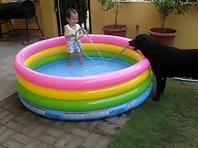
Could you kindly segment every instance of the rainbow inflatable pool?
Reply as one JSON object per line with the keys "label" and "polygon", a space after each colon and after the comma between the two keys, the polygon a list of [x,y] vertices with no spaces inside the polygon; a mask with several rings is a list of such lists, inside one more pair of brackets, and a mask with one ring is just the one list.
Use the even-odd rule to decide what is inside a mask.
{"label": "rainbow inflatable pool", "polygon": [[[64,37],[57,37],[38,42],[28,46],[21,50],[16,56],[14,60],[14,68],[16,73],[18,94],[23,105],[30,110],[40,115],[50,118],[62,120],[88,120],[99,119],[114,116],[130,110],[139,105],[147,99],[150,94],[152,87],[152,75],[149,63],[149,61],[137,52],[128,48],[119,56],[117,58],[126,62],[131,63],[131,66],[121,70],[105,74],[81,77],[63,77],[48,75],[35,71],[35,69],[43,65],[66,58],[66,42]],[[95,45],[100,51],[104,57],[110,58],[119,53],[122,49],[128,45],[129,39],[121,37],[105,35],[93,35],[89,35]],[[90,42],[90,40],[86,35],[82,40],[82,48],[87,55],[91,56],[99,56]]]}

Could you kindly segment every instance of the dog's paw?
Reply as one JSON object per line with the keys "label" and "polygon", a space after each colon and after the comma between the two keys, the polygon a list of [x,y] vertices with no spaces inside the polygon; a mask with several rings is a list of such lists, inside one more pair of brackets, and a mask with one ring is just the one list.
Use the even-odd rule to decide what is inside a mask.
{"label": "dog's paw", "polygon": [[153,97],[152,100],[156,102],[157,102],[161,99],[158,97]]}

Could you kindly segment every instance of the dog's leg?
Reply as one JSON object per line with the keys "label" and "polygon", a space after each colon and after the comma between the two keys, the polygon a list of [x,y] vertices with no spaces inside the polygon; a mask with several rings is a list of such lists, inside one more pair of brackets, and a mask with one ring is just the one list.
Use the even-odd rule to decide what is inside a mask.
{"label": "dog's leg", "polygon": [[162,77],[161,84],[160,92],[162,95],[165,89],[166,81],[166,77]]}
{"label": "dog's leg", "polygon": [[155,97],[152,98],[153,101],[159,101],[160,97],[160,96],[163,92],[165,87],[166,78],[164,82],[164,78],[160,76],[156,75],[157,84],[156,89],[156,93]]}

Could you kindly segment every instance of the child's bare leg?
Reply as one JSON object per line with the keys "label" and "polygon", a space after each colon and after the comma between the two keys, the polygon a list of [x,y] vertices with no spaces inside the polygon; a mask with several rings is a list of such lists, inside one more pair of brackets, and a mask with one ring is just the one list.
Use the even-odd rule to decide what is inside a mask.
{"label": "child's bare leg", "polygon": [[77,52],[77,56],[79,60],[80,64],[80,65],[84,65],[83,64],[82,54],[79,52]]}
{"label": "child's bare leg", "polygon": [[73,53],[68,53],[69,59],[69,65],[72,65],[73,63]]}

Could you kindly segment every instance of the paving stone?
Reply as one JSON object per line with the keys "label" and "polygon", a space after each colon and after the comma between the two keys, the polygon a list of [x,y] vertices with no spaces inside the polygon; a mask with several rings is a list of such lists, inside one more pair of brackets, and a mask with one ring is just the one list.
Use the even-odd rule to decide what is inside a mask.
{"label": "paving stone", "polygon": [[8,122],[16,117],[16,115],[12,114],[8,113],[10,114],[8,114],[2,119],[0,121],[1,124],[4,124]]}
{"label": "paving stone", "polygon": [[[43,143],[39,143],[39,145],[35,148],[55,148],[53,146]],[[65,148],[66,148],[66,147],[65,146]]]}
{"label": "paving stone", "polygon": [[8,109],[8,108],[13,106],[15,104],[14,100],[10,101],[8,102],[10,103],[6,103],[1,107],[4,109]]}
{"label": "paving stone", "polygon": [[39,123],[41,118],[45,118],[44,117],[37,114],[33,112],[29,112],[32,114],[27,118],[33,121],[37,121]]}
{"label": "paving stone", "polygon": [[27,125],[22,129],[21,128],[21,133],[28,135],[34,131],[39,125],[39,123],[35,122],[33,122]]}
{"label": "paving stone", "polygon": [[12,120],[10,121],[5,124],[6,126],[19,132],[21,131],[22,128],[23,130],[24,126],[23,125],[15,121]]}
{"label": "paving stone", "polygon": [[56,148],[52,146],[45,143],[43,143],[39,141],[34,141],[33,139],[33,141],[24,146],[23,148]]}
{"label": "paving stone", "polygon": [[116,116],[114,117],[109,118],[102,120],[105,122],[116,123],[118,119],[118,117]]}
{"label": "paving stone", "polygon": [[65,146],[65,148],[77,148],[81,147],[82,143],[83,145],[84,140],[85,139],[75,136],[71,138]]}
{"label": "paving stone", "polygon": [[44,124],[49,125],[53,125],[55,122],[56,121],[48,118],[43,117],[41,118],[42,117],[38,115],[37,117],[38,117],[37,121]]}
{"label": "paving stone", "polygon": [[22,148],[24,145],[16,141],[10,139],[2,143],[3,146],[10,148]]}
{"label": "paving stone", "polygon": [[64,127],[61,127],[63,130],[69,133],[71,132],[71,130],[79,126],[77,125],[80,123],[74,122],[64,122],[66,123],[62,126]]}
{"label": "paving stone", "polygon": [[33,139],[22,148],[56,148],[54,146],[44,143],[43,143],[40,141]]}
{"label": "paving stone", "polygon": [[58,148],[62,148],[66,146],[66,144],[73,138],[71,137],[75,137],[73,135],[69,134],[64,134],[63,137],[62,137],[55,142],[54,145],[54,146]]}
{"label": "paving stone", "polygon": [[2,147],[0,143],[0,148],[5,148],[3,145]]}
{"label": "paving stone", "polygon": [[30,140],[31,142],[31,138],[26,136],[27,135],[24,135],[20,133],[16,133],[16,134],[12,136],[12,139],[20,143],[25,144],[27,144]]}
{"label": "paving stone", "polygon": [[90,132],[77,128],[76,128],[72,130],[71,131],[72,135],[73,134],[81,137],[84,138],[88,137],[90,134]]}
{"label": "paving stone", "polygon": [[120,125],[118,125],[108,122],[101,122],[99,126],[97,128],[96,132],[104,136],[110,137],[114,137],[112,136],[115,135],[117,132],[118,131],[120,130]]}
{"label": "paving stone", "polygon": [[78,125],[79,128],[85,130],[89,131],[90,132],[94,132],[97,126],[101,121],[89,121],[85,122],[80,122]]}
{"label": "paving stone", "polygon": [[50,145],[55,145],[53,144],[57,141],[57,137],[52,136],[45,133],[40,134],[37,138],[38,139],[41,141]]}
{"label": "paving stone", "polygon": [[3,107],[10,102],[13,98],[11,97],[9,97],[7,98],[2,101],[0,101],[0,107],[4,109]]}
{"label": "paving stone", "polygon": [[99,120],[95,121],[90,121],[84,122],[80,122],[78,125],[79,128],[90,132],[94,132],[95,131],[97,126],[102,122],[102,120]]}
{"label": "paving stone", "polygon": [[[40,118],[44,118],[41,116],[37,115],[37,114],[32,112],[28,110],[29,113],[26,115],[26,118],[31,121],[35,121],[39,122]],[[27,110],[27,109],[26,108],[26,110]]]}
{"label": "paving stone", "polygon": [[39,135],[43,133],[47,127],[43,125],[40,125],[31,132],[29,134],[30,137],[39,138]]}
{"label": "paving stone", "polygon": [[38,146],[39,146],[41,142],[40,142],[36,140],[32,139],[30,142],[25,145],[24,144],[24,148],[38,148]]}
{"label": "paving stone", "polygon": [[63,127],[65,124],[65,122],[63,121],[55,121],[54,125],[53,123],[54,127],[62,129],[60,128]]}
{"label": "paving stone", "polygon": [[105,128],[103,129],[96,130],[98,131],[96,132],[104,136],[108,137],[112,137],[117,133],[115,132],[117,131],[113,130],[106,128],[108,129]]}
{"label": "paving stone", "polygon": [[61,130],[53,128],[49,127],[51,128],[47,128],[45,131],[46,133],[52,136],[56,137],[60,138],[58,137],[62,137],[62,136],[65,132]]}
{"label": "paving stone", "polygon": [[7,140],[10,139],[11,136],[17,132],[13,131],[15,130],[9,129],[7,130],[0,135],[0,143],[2,143]]}
{"label": "paving stone", "polygon": [[15,118],[15,122],[16,121],[21,124],[26,126],[30,124],[32,122],[26,119],[26,118],[22,116],[19,116]]}
{"label": "paving stone", "polygon": [[0,119],[2,119],[8,115],[9,113],[9,112],[4,110],[4,111],[0,113]]}
{"label": "paving stone", "polygon": [[30,111],[26,109],[27,110],[20,115],[24,117],[27,118],[32,115],[32,111],[31,113]]}
{"label": "paving stone", "polygon": [[0,127],[0,135],[7,130],[8,130],[8,128],[2,125]]}
{"label": "paving stone", "polygon": [[95,147],[98,140],[101,136],[101,135],[95,133],[91,133],[93,134],[89,135],[89,137],[88,137],[83,145],[84,146],[82,147],[89,148]]}
{"label": "paving stone", "polygon": [[18,114],[18,115],[23,113],[25,110],[26,109],[22,108],[22,104],[21,106],[15,106],[7,109],[8,111],[14,114]]}

